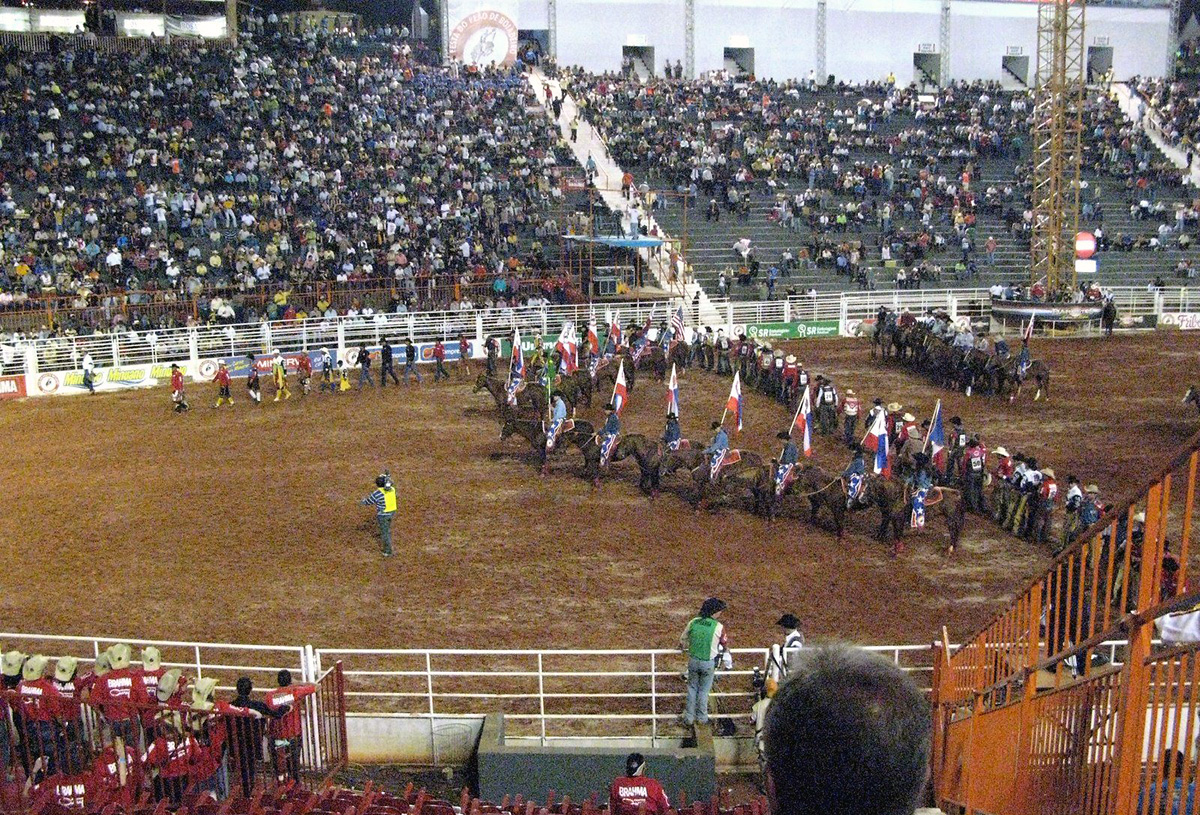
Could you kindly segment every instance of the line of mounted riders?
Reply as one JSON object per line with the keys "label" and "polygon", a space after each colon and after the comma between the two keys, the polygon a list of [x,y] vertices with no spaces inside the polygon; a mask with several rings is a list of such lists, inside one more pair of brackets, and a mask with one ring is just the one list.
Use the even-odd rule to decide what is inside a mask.
{"label": "line of mounted riders", "polygon": [[1036,387],[1034,401],[1049,397],[1050,369],[1044,362],[1030,357],[1027,334],[1023,339],[1021,351],[1013,356],[1005,339],[999,338],[991,345],[985,335],[975,336],[969,324],[963,327],[956,326],[947,313],[940,311],[918,318],[906,309],[899,315],[882,306],[877,313],[874,327],[863,330],[872,342],[872,359],[895,360],[924,371],[939,386],[961,391],[969,396],[976,392],[990,396],[1008,397],[1011,402],[1019,397],[1026,382],[1030,382]]}
{"label": "line of mounted riders", "polygon": [[[716,502],[748,503],[749,510],[772,520],[782,514],[807,513],[814,525],[825,517],[841,540],[849,512],[870,508],[880,512],[878,539],[890,538],[897,550],[913,510],[914,468],[928,465],[928,457],[913,449],[899,448],[892,479],[871,475],[868,470],[854,500],[847,499],[850,474],[826,469],[808,460],[799,460],[785,479],[778,478],[779,462],[748,450],[727,450],[715,471],[712,466],[713,442],[707,448],[681,437],[677,421],[669,417],[662,437],[621,432],[611,450],[605,450],[605,430],[575,415],[576,409],[591,405],[595,394],[611,394],[621,367],[628,392],[634,391],[640,372],[662,383],[673,364],[683,369],[694,367],[732,376],[735,361],[744,385],[795,409],[809,378],[794,375],[796,359],[767,343],[758,344],[742,335],[730,342],[721,331],[693,331],[699,342],[668,342],[665,346],[648,338],[649,327],[629,327],[627,347],[610,343],[602,355],[587,358],[573,373],[559,375],[551,392],[541,382],[547,355],[561,371],[562,354],[556,349],[539,353],[540,338],[526,364],[525,386],[510,394],[508,377],[500,372],[499,343],[488,340],[487,369],[476,379],[475,392],[487,390],[497,405],[502,441],[516,435],[526,439],[545,476],[552,454],[573,448],[583,456],[583,476],[599,487],[601,476],[619,462],[632,459],[639,469],[639,489],[655,498],[664,478],[679,477],[691,490],[684,490],[697,510]],[[945,518],[952,552],[964,525],[966,506],[961,492],[934,487],[924,505],[931,515]],[[547,428],[552,425],[556,398],[568,416],[548,445]],[[712,423],[713,435],[725,434],[721,423]],[[836,420],[819,424],[832,435]],[[827,381],[822,377],[813,377],[816,387]],[[788,431],[781,431],[779,437],[790,442]]]}

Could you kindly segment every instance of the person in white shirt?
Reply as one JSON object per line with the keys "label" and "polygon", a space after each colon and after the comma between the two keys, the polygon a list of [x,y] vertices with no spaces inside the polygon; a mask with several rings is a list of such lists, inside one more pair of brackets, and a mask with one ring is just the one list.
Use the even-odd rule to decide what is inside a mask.
{"label": "person in white shirt", "polygon": [[82,359],[83,381],[84,386],[88,389],[90,394],[95,394],[94,379],[95,364],[90,352],[85,352]]}

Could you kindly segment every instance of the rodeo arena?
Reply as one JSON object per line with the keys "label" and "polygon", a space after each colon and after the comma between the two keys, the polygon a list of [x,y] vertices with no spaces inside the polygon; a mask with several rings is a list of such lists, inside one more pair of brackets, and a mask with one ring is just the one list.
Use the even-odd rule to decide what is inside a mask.
{"label": "rodeo arena", "polygon": [[0,554],[0,815],[958,815],[1200,815],[1200,552],[1191,548],[1200,452],[1200,1],[1185,0],[7,0],[0,4],[0,318]]}

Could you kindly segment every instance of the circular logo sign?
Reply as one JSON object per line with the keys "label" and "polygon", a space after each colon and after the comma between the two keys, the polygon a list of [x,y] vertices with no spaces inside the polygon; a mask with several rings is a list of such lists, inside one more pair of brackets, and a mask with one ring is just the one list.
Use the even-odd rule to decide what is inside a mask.
{"label": "circular logo sign", "polygon": [[486,66],[492,64],[512,64],[517,58],[518,32],[515,22],[506,14],[496,11],[478,11],[463,18],[451,31],[449,39],[450,52],[453,59],[469,65]]}
{"label": "circular logo sign", "polygon": [[1082,259],[1089,259],[1094,255],[1096,248],[1096,240],[1093,234],[1085,231],[1081,231],[1075,235],[1075,245],[1077,258]]}
{"label": "circular logo sign", "polygon": [[197,370],[198,378],[205,379],[211,379],[215,376],[217,369],[217,361],[209,359],[200,361]]}
{"label": "circular logo sign", "polygon": [[40,376],[37,381],[39,391],[44,394],[50,394],[55,392],[59,387],[59,379],[55,374],[49,373],[45,373]]}

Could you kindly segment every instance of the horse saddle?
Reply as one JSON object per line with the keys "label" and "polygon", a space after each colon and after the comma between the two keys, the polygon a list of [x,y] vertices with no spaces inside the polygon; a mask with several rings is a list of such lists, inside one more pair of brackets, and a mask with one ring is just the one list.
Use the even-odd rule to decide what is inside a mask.
{"label": "horse saddle", "polygon": [[722,460],[718,471],[738,462],[741,460],[742,456],[740,449],[729,449],[725,454]]}
{"label": "horse saddle", "polygon": [[558,432],[561,435],[566,433],[574,429],[575,424],[574,419],[569,419],[564,420]]}

